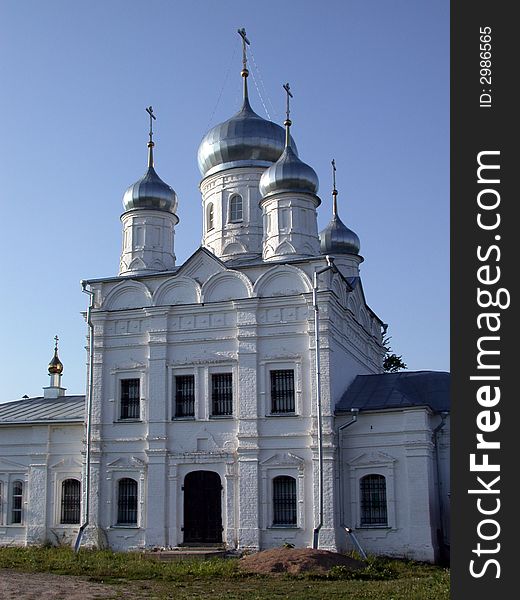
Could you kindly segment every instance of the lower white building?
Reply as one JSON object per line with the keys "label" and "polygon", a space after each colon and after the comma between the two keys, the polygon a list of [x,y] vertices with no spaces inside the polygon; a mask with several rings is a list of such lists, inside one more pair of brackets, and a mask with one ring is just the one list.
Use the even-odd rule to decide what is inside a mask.
{"label": "lower white building", "polygon": [[199,150],[203,223],[202,245],[182,266],[176,266],[173,239],[177,219],[177,194],[156,174],[150,134],[148,170],[124,195],[123,240],[119,276],[83,282],[91,301],[87,316],[89,343],[87,396],[67,396],[61,386],[62,366],[56,351],[49,368],[51,383],[42,396],[0,404],[0,544],[73,543],[82,528],[82,543],[119,550],[215,544],[238,550],[266,549],[287,543],[336,550],[351,549],[355,540],[368,552],[433,561],[442,557],[449,546],[449,374],[428,372],[383,373],[382,322],[366,304],[360,277],[359,237],[339,219],[335,183],[333,218],[325,230],[318,235],[316,212],[319,205],[317,174],[298,157],[287,116],[286,130],[254,114],[247,96],[247,68],[243,68],[244,104],[237,114],[205,135]]}

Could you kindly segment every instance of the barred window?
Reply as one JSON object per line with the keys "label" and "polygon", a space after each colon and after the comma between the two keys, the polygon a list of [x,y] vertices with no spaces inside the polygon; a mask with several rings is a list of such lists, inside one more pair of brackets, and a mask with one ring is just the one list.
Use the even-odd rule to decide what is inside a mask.
{"label": "barred window", "polygon": [[241,195],[235,195],[230,198],[229,218],[230,222],[235,222],[242,221],[243,217],[243,201]]}
{"label": "barred window", "polygon": [[296,486],[296,481],[293,477],[287,476],[278,476],[273,479],[273,525],[295,526],[297,522],[297,509]]}
{"label": "barred window", "polygon": [[385,526],[388,524],[387,513],[386,488],[386,481],[384,476],[376,474],[372,474],[363,477],[360,481],[361,511],[361,526]]}
{"label": "barred window", "polygon": [[14,481],[12,485],[11,502],[11,524],[21,524],[22,522],[23,493],[23,481]]}
{"label": "barred window", "polygon": [[75,479],[67,479],[62,482],[61,499],[61,511],[60,524],[79,524],[80,520],[81,492],[81,485],[79,481]]}
{"label": "barred window", "polygon": [[174,413],[176,417],[193,417],[195,414],[195,388],[194,375],[175,376],[175,411]]}
{"label": "barred window", "polygon": [[292,370],[274,370],[270,371],[271,385],[271,414],[291,413],[295,412],[294,377],[294,371]]}
{"label": "barred window", "polygon": [[208,231],[213,229],[214,227],[214,210],[213,203],[210,203],[207,208],[207,229]]}
{"label": "barred window", "polygon": [[125,379],[121,380],[120,414],[120,419],[140,419],[140,380],[136,378],[134,379]]}
{"label": "barred window", "polygon": [[124,478],[118,481],[117,516],[117,524],[122,525],[137,525],[138,490],[138,485],[136,481],[130,478]]}
{"label": "barred window", "polygon": [[232,385],[232,373],[221,373],[212,375],[212,415],[220,416],[225,415],[232,415],[233,394]]}

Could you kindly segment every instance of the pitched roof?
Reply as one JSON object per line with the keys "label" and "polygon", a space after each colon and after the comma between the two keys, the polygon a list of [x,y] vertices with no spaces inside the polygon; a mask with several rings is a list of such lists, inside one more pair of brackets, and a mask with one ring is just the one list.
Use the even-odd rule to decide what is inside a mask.
{"label": "pitched roof", "polygon": [[371,375],[358,375],[342,396],[336,407],[336,412],[350,411],[353,407],[362,410],[370,410],[419,406],[429,406],[434,412],[450,411],[450,373],[446,372],[425,371],[409,372],[404,372],[379,374]]}
{"label": "pitched roof", "polygon": [[85,395],[79,395],[77,396],[63,396],[56,398],[50,398],[38,397],[18,400],[0,404],[0,425],[7,424],[23,424],[35,422],[83,422],[85,409]]}

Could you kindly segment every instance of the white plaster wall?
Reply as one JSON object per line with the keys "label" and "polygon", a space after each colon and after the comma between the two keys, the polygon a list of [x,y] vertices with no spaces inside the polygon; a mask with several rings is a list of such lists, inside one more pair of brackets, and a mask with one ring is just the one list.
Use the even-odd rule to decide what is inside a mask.
{"label": "white plaster wall", "polygon": [[[146,278],[128,285],[116,280],[95,284],[96,306],[93,317],[95,331],[91,517],[93,534],[89,538],[118,550],[154,546],[175,546],[182,543],[184,510],[182,488],[187,473],[199,469],[215,471],[222,481],[223,539],[229,547],[249,549],[275,547],[287,542],[310,547],[317,518],[317,450],[314,369],[314,314],[311,303],[310,280],[314,266],[323,266],[321,261],[293,266],[244,268],[247,278],[223,271],[222,265],[205,253],[198,253],[175,274]],[[425,409],[360,414],[359,421],[342,434],[342,451],[337,453],[337,425],[350,417],[334,418],[335,403],[357,374],[380,372],[380,324],[365,307],[361,289],[354,290],[355,302],[350,304],[347,292],[331,274],[322,277],[319,292],[324,446],[324,520],[319,546],[333,549],[349,547],[341,525],[352,525],[366,551],[430,560],[433,556],[436,507],[432,494],[436,482],[431,435],[432,418]],[[373,529],[359,527],[358,477],[375,469],[387,477],[389,527]],[[297,527],[272,527],[272,479],[278,475],[289,475],[297,481]],[[294,417],[270,415],[269,369],[294,368],[296,408]],[[138,481],[139,517],[136,528],[116,526],[116,487],[120,477],[133,477]],[[214,372],[233,372],[234,405],[232,418],[211,417],[210,378]],[[173,376],[194,374],[197,398],[195,419],[173,419]],[[61,475],[74,467],[79,448],[65,465],[58,460],[67,449],[57,430],[51,443],[58,450],[49,457],[56,470],[42,478],[41,457],[34,453],[39,475],[35,480],[51,497]],[[141,382],[141,419],[135,422],[119,420],[119,380],[137,376]],[[243,288],[242,299],[227,300],[216,283],[228,277]],[[448,442],[444,433],[438,437],[443,487],[447,485]],[[57,509],[50,500],[45,511],[48,528]]]}
{"label": "white plaster wall", "polygon": [[[406,556],[419,560],[433,561],[436,557],[435,483],[434,478],[435,467],[429,409],[424,408],[409,409],[361,413],[356,423],[346,428],[342,434],[339,469],[341,484],[341,525],[352,527],[365,552],[397,556]],[[360,523],[359,478],[370,473],[385,475],[387,488],[388,527],[362,527]],[[349,420],[350,415],[338,419],[338,425]],[[349,543],[344,536],[344,547],[348,547]]]}
{"label": "white plaster wall", "polygon": [[[258,184],[264,168],[247,167],[224,171],[208,177],[203,180],[200,185],[202,196],[203,218],[203,232],[202,245],[224,261],[243,255],[260,255],[262,251],[262,236],[263,232],[261,211],[259,207],[260,195]],[[243,219],[239,222],[230,222],[229,201],[234,194],[239,194],[243,201]],[[208,229],[207,217],[209,204],[213,204],[214,216],[214,229]]]}
{"label": "white plaster wall", "polygon": [[[81,478],[81,453],[83,437],[83,424],[36,424],[23,426],[19,425],[0,426],[0,478],[3,495],[0,510],[0,545],[14,544],[19,545],[61,541],[70,542],[77,532],[78,526],[59,524],[60,517],[61,483],[67,477]],[[17,479],[24,483],[22,525],[10,524],[10,484]]]}

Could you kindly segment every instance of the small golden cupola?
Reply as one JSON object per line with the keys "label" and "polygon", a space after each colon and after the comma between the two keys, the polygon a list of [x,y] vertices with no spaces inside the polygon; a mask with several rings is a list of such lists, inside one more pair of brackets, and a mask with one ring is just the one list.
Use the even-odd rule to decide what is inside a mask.
{"label": "small golden cupola", "polygon": [[58,336],[55,336],[55,344],[54,355],[51,361],[48,366],[48,371],[49,375],[61,375],[63,371],[63,365],[58,356],[58,343],[59,339]]}
{"label": "small golden cupola", "polygon": [[57,335],[55,337],[55,342],[54,355],[48,366],[48,373],[50,377],[50,386],[44,388],[44,398],[56,398],[64,395],[66,390],[61,387],[61,379],[63,371],[63,364],[59,358],[58,353],[58,343],[59,339]]}

